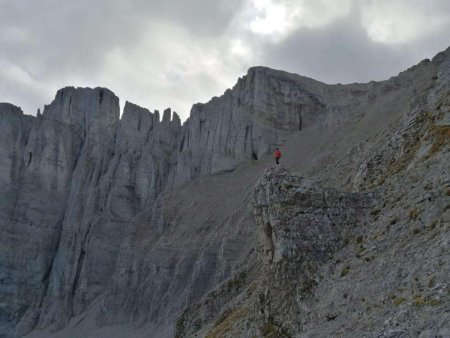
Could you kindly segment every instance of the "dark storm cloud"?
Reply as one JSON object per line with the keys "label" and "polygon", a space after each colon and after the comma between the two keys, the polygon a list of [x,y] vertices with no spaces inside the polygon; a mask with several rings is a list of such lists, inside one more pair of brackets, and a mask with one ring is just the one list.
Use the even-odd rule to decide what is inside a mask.
{"label": "dark storm cloud", "polygon": [[165,0],[133,0],[129,1],[97,0],[60,1],[52,0],[34,0],[22,1],[0,0],[0,101],[7,101],[21,106],[26,113],[35,113],[36,109],[50,102],[56,90],[66,85],[110,87],[124,101],[129,100],[152,109],[175,108],[186,119],[191,104],[220,94],[252,65],[264,65],[297,73],[330,83],[377,80],[387,78],[444,49],[450,44],[450,2],[445,0],[380,0],[376,1],[366,0],[191,0],[187,1]]}

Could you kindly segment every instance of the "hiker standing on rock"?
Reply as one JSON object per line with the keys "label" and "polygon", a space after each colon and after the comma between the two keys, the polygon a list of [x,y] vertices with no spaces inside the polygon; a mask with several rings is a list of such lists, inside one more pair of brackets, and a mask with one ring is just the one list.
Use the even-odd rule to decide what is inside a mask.
{"label": "hiker standing on rock", "polygon": [[279,160],[281,157],[281,152],[279,148],[276,148],[274,155],[275,156],[276,164],[277,165],[279,165]]}

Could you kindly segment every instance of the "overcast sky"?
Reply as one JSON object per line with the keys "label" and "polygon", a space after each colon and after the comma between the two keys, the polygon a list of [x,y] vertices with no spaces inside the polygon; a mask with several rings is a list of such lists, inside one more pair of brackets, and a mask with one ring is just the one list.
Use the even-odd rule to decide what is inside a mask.
{"label": "overcast sky", "polygon": [[26,114],[35,114],[37,109],[51,102],[57,89],[65,86],[106,87],[118,94],[122,105],[127,100],[152,110],[170,107],[178,112],[183,120],[188,117],[190,108],[195,102],[206,102],[213,96],[219,96],[252,66],[261,65],[296,73],[329,83],[363,82],[386,79],[450,46],[450,0],[126,0],[81,0],[73,1],[51,0],[0,0],[0,102],[9,102],[21,106]]}

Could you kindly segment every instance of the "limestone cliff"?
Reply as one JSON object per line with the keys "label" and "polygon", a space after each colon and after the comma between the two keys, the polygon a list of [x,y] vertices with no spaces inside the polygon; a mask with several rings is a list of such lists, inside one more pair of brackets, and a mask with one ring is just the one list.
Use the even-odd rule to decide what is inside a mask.
{"label": "limestone cliff", "polygon": [[[327,268],[351,250],[347,243],[368,233],[383,220],[407,217],[389,208],[401,195],[405,199],[404,210],[419,205],[413,224],[421,230],[429,222],[439,229],[438,245],[445,245],[448,235],[448,210],[444,193],[448,185],[448,105],[450,50],[446,51],[386,81],[364,84],[328,85],[300,76],[262,67],[253,68],[231,89],[207,103],[193,105],[190,118],[182,125],[177,115],[168,110],[161,115],[127,102],[120,118],[118,99],[109,89],[67,88],[59,90],[53,102],[37,117],[25,116],[18,107],[0,103],[0,334],[6,337],[33,336],[110,337],[115,331],[128,336],[173,337],[176,318],[178,335],[211,330],[221,323],[234,323],[238,332],[260,332],[261,328],[281,332],[315,332],[312,328],[328,306],[330,319],[340,311],[330,285],[345,288]],[[295,302],[287,304],[285,325],[279,301],[293,289],[291,284],[267,293],[260,284],[280,283],[276,276],[288,276],[293,282],[300,278],[305,297],[328,292],[334,304]],[[270,154],[275,146],[283,146],[283,164],[308,175],[308,180],[283,172],[269,172],[253,192],[256,182],[271,163]],[[340,330],[351,320],[340,314],[322,331],[331,334]],[[426,179],[428,190],[422,197],[420,189],[404,188]],[[380,211],[376,221],[365,211],[373,202]],[[429,271],[440,260],[437,247],[431,254]],[[444,294],[447,286],[438,273],[433,281]],[[371,314],[374,328],[385,316],[376,311]],[[293,319],[296,312],[310,319],[299,322]],[[254,301],[245,315],[239,304],[249,304]],[[425,303],[434,297],[421,292]],[[372,241],[361,252],[372,251]],[[448,305],[439,299],[439,310]],[[274,280],[263,279],[261,275],[274,276]],[[385,289],[394,289],[395,279]],[[298,230],[298,223],[309,225]],[[408,231],[400,226],[395,232]]]}
{"label": "limestone cliff", "polygon": [[51,105],[45,107],[43,114],[37,118],[23,115],[20,109],[7,105],[1,105],[2,155],[2,191],[1,208],[3,241],[2,248],[2,284],[6,291],[2,311],[3,325],[17,324],[15,331],[20,335],[36,325],[43,327],[54,323],[61,327],[74,315],[82,312],[109,283],[122,239],[126,234],[126,225],[138,212],[150,207],[165,185],[170,154],[175,145],[177,133],[181,127],[179,119],[159,121],[158,117],[130,103],[125,106],[123,117],[119,121],[119,102],[112,92],[105,89],[84,89],[66,88],[59,91]]}

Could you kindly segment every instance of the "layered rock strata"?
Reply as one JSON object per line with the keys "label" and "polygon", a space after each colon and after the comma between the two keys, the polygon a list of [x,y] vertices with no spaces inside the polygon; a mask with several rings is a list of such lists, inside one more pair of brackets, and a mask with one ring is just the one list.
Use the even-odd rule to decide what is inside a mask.
{"label": "layered rock strata", "polygon": [[262,335],[269,326],[281,334],[285,333],[291,335],[302,331],[301,318],[305,316],[303,300],[317,283],[319,267],[331,260],[335,253],[343,247],[345,240],[355,233],[357,228],[365,226],[368,220],[368,211],[375,204],[376,196],[372,193],[348,193],[322,188],[310,179],[294,174],[283,168],[277,167],[272,170],[267,170],[256,185],[253,197],[253,210],[258,229],[258,237],[261,266],[261,283],[258,292],[256,307],[262,316],[258,334]]}

